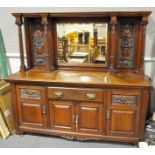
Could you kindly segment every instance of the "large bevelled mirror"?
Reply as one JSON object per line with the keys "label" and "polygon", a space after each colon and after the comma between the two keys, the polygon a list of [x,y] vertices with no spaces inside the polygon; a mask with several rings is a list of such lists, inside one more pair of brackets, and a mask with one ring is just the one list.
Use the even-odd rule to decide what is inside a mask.
{"label": "large bevelled mirror", "polygon": [[81,64],[106,64],[107,44],[107,38],[108,24],[106,23],[59,23],[56,25],[57,31],[57,41],[58,63],[59,65],[66,64],[72,65]]}

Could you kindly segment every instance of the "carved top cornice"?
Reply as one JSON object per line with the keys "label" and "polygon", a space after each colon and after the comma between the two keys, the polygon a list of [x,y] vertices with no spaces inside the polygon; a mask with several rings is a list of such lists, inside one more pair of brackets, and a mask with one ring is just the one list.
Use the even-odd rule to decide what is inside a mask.
{"label": "carved top cornice", "polygon": [[12,15],[16,17],[19,14],[20,14],[24,17],[42,17],[43,14],[45,14],[49,17],[86,17],[84,16],[89,17],[97,17],[95,16],[102,17],[108,17],[112,16],[123,17],[127,16],[134,17],[138,16],[140,17],[144,16],[146,17],[150,15],[151,13],[151,11],[139,11],[135,12],[131,11],[132,12],[127,12],[121,11],[123,12],[72,12],[60,13],[62,12],[54,13],[46,12],[30,13],[12,13]]}

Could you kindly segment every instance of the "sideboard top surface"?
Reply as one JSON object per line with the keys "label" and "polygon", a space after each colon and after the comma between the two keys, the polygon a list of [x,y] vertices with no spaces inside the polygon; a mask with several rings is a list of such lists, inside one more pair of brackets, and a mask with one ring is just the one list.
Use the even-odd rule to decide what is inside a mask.
{"label": "sideboard top surface", "polygon": [[39,70],[38,70],[37,69],[33,70],[27,71],[23,73],[17,73],[10,76],[6,79],[9,82],[17,83],[22,82],[30,82],[40,84],[46,83],[57,84],[57,85],[61,84],[65,85],[65,84],[69,85],[84,86],[111,86],[120,87],[124,86],[143,87],[151,87],[151,82],[149,78],[146,75],[142,74],[138,74],[131,72],[120,72],[114,73],[106,72],[80,71],[71,71],[59,70],[55,70],[51,72],[48,72],[44,70],[41,73],[39,68]]}

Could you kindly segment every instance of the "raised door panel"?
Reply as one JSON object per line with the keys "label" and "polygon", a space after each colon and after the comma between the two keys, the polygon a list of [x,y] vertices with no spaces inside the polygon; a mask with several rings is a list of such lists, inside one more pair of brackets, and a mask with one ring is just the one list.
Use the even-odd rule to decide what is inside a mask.
{"label": "raised door panel", "polygon": [[58,101],[50,101],[49,104],[50,120],[50,125],[51,129],[56,130],[73,131],[74,131],[74,124],[73,120],[74,114],[75,113],[74,104],[72,102]]}
{"label": "raised door panel", "polygon": [[91,103],[79,103],[77,106],[77,112],[75,121],[76,127],[76,131],[82,133],[100,134],[104,133],[103,132],[104,120],[103,107],[102,103],[93,103],[89,102]]}
{"label": "raised door panel", "polygon": [[20,120],[20,124],[23,126],[29,127],[40,128],[45,128],[47,126],[46,123],[44,114],[43,109],[44,109],[42,105],[43,104],[37,103],[23,103],[21,102],[19,106]]}
{"label": "raised door panel", "polygon": [[131,135],[132,137],[135,133],[136,123],[136,113],[135,111],[117,110],[112,110],[111,113],[111,120],[110,120],[108,128],[109,134],[116,135],[122,135],[126,136]]}

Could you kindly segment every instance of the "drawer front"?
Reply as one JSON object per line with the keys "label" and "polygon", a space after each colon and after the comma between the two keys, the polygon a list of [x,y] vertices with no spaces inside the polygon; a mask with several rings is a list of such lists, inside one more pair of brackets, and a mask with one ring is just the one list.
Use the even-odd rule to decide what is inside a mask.
{"label": "drawer front", "polygon": [[141,101],[141,90],[132,90],[134,89],[130,90],[130,89],[128,90],[111,90],[110,98],[110,102],[112,107],[116,107],[133,109],[137,109],[138,106],[139,108]]}
{"label": "drawer front", "polygon": [[33,102],[36,101],[45,101],[45,89],[44,87],[34,86],[28,86],[18,85],[17,88],[17,94],[20,101],[30,101],[28,102],[33,101]]}
{"label": "drawer front", "polygon": [[68,88],[48,87],[48,98],[53,99],[60,99],[73,100],[84,101],[88,101],[103,102],[103,90],[97,89],[81,89]]}

